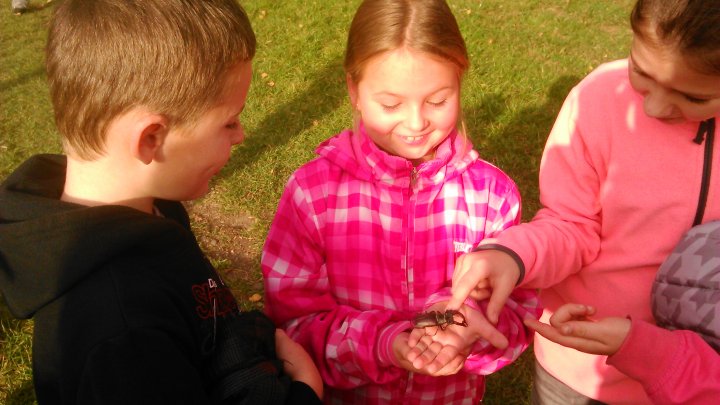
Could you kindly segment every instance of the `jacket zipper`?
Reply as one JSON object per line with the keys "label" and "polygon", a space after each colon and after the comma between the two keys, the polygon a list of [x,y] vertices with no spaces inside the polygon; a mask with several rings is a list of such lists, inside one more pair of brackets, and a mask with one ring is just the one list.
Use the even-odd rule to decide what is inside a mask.
{"label": "jacket zipper", "polygon": [[705,142],[703,167],[700,192],[695,217],[693,221],[693,226],[701,224],[705,211],[710,185],[710,180],[712,169],[713,152],[715,129],[715,118],[701,122],[696,136],[693,142],[699,145]]}
{"label": "jacket zipper", "polygon": [[409,196],[409,204],[407,214],[408,227],[407,225],[408,234],[406,235],[405,258],[405,273],[406,293],[408,296],[408,303],[411,308],[414,304],[414,277],[412,265],[412,257],[414,254],[412,247],[413,243],[414,225],[414,211],[415,187],[417,180],[417,170],[414,166],[410,173]]}
{"label": "jacket zipper", "polygon": [[[406,287],[405,292],[408,298],[408,304],[409,308],[414,307],[414,278],[411,255],[415,255],[412,249],[414,229],[415,193],[415,186],[417,182],[417,168],[413,167],[410,173],[409,194],[409,205],[406,217],[408,222],[406,239],[405,254],[405,283]],[[405,384],[405,394],[414,391],[414,372],[410,372]]]}

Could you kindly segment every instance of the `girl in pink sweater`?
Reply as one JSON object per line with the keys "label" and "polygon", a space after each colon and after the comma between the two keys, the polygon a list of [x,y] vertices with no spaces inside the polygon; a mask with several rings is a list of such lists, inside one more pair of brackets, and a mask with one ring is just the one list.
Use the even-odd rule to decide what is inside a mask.
{"label": "girl in pink sweater", "polygon": [[720,6],[713,0],[641,0],[636,3],[631,19],[634,36],[629,58],[600,66],[572,90],[562,108],[548,140],[540,167],[540,197],[543,207],[531,222],[507,230],[494,241],[483,241],[480,250],[465,257],[473,261],[458,266],[453,281],[454,297],[447,307],[454,308],[466,298],[492,296],[487,315],[493,321],[507,294],[516,286],[542,288],[541,299],[546,308],[542,320],[550,323],[526,322],[538,331],[534,346],[537,364],[533,395],[535,404],[588,403],[592,400],[615,404],[670,403],[716,403],[720,395],[720,357],[699,335],[687,330],[666,330],[655,325],[650,302],[652,284],[659,267],[691,226],[720,219],[720,145],[714,141],[715,120],[720,116]]}
{"label": "girl in pink sweater", "polygon": [[520,198],[515,184],[502,171],[479,158],[463,131],[459,128],[461,79],[468,66],[467,50],[454,17],[444,0],[365,0],[358,9],[349,32],[345,63],[350,99],[356,115],[354,130],[346,130],[318,146],[318,157],[297,170],[288,181],[264,248],[262,259],[267,313],[312,355],[326,385],[326,403],[350,404],[478,404],[484,393],[484,376],[514,361],[528,345],[531,336],[522,319],[541,315],[536,294],[530,290],[516,290],[501,310],[496,331],[482,315],[485,302],[469,299],[459,308],[469,326],[451,325],[435,334],[413,329],[412,318],[419,312],[443,309],[450,296],[450,286],[456,258],[520,221]]}

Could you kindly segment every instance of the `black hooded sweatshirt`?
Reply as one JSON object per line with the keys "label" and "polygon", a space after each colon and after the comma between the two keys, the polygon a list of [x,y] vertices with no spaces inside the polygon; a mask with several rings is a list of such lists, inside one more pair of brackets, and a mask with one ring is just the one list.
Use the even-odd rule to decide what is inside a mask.
{"label": "black hooded sweatshirt", "polygon": [[187,214],[180,202],[157,201],[156,206],[162,215],[151,215],[123,206],[88,207],[60,201],[65,179],[66,158],[58,155],[37,155],[21,165],[0,187],[0,290],[12,314],[21,319],[34,318],[33,351],[33,377],[38,404],[231,404],[294,403],[319,403],[319,399],[307,385],[289,380],[276,356],[274,344],[274,324],[258,311],[240,312],[234,298],[200,249],[191,231]]}

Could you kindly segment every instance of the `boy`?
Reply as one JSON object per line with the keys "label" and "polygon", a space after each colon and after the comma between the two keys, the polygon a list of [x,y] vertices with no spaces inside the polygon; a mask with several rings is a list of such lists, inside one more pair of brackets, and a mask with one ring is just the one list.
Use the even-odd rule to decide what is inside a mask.
{"label": "boy", "polygon": [[95,1],[67,0],[57,5],[50,27],[46,54],[50,92],[66,156],[43,155],[30,158],[7,179],[0,190],[0,288],[13,314],[21,318],[34,317],[33,374],[38,403],[201,403],[281,403],[286,399],[319,402],[323,384],[309,356],[259,312],[240,313],[232,295],[202,253],[190,229],[187,214],[179,201],[197,198],[207,193],[209,181],[227,162],[232,146],[243,140],[243,129],[237,119],[244,106],[251,78],[251,63],[255,50],[255,38],[249,20],[235,0],[99,0]]}

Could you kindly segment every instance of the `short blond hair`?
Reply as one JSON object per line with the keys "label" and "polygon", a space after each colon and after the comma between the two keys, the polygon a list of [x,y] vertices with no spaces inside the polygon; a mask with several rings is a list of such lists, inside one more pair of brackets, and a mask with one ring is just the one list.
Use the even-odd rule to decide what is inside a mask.
{"label": "short blond hair", "polygon": [[51,20],[46,51],[46,62],[50,92],[55,114],[55,120],[66,150],[70,149],[80,157],[89,160],[103,154],[106,130],[113,119],[135,107],[144,107],[166,116],[171,125],[183,125],[192,122],[219,100],[224,85],[232,68],[255,57],[256,40],[248,16],[235,0],[65,0],[58,4]]}

